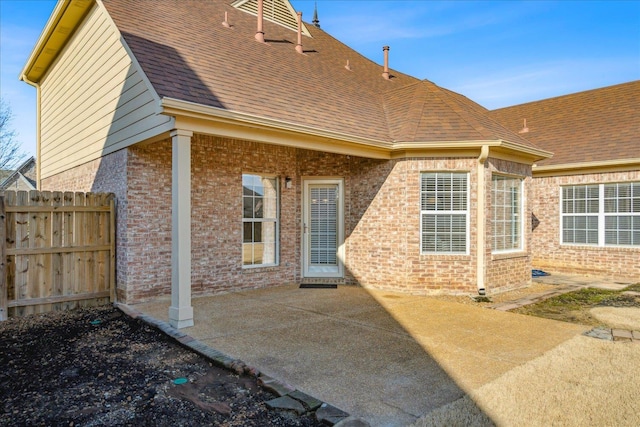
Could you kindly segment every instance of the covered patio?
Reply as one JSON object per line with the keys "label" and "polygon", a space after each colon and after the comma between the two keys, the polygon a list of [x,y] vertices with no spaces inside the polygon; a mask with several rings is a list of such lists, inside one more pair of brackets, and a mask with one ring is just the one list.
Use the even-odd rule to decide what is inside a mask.
{"label": "covered patio", "polygon": [[[193,299],[195,326],[181,330],[208,346],[257,368],[262,372],[306,393],[379,426],[398,426],[410,424],[428,412],[453,402],[515,368],[533,360],[566,341],[586,331],[586,327],[418,296],[346,286],[335,289],[304,289],[291,285],[267,289],[237,292]],[[131,306],[157,319],[167,321],[167,299]]]}

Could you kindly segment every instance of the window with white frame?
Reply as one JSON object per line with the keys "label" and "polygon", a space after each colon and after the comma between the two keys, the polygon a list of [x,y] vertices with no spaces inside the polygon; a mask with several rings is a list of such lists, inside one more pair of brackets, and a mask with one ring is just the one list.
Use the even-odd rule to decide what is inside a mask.
{"label": "window with white frame", "polygon": [[421,173],[421,253],[467,254],[468,246],[467,238],[468,232],[468,174],[453,172]]}
{"label": "window with white frame", "polygon": [[520,250],[522,249],[522,179],[513,177],[498,175],[492,175],[492,230],[493,234],[492,243],[492,252],[498,252]]}
{"label": "window with white frame", "polygon": [[243,174],[242,178],[243,192],[243,246],[242,255],[244,267],[278,265],[278,223],[279,211],[278,178],[252,174]]}
{"label": "window with white frame", "polygon": [[611,245],[640,246],[640,182],[633,183],[622,183],[604,184],[604,241],[605,245]]}
{"label": "window with white frame", "polygon": [[599,194],[600,190],[599,185],[581,185],[577,186],[567,186],[562,188],[562,243],[589,244],[598,244],[598,228]]}
{"label": "window with white frame", "polygon": [[630,182],[628,183],[617,183],[567,186],[562,187],[562,223],[561,238],[563,244],[580,244],[602,246],[640,246],[640,182]]}

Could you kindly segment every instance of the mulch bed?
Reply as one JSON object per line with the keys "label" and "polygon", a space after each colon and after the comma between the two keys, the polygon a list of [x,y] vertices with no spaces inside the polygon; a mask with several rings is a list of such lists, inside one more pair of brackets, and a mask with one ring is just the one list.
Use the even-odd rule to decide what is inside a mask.
{"label": "mulch bed", "polygon": [[[214,365],[204,358],[183,347],[162,333],[138,320],[132,319],[110,305],[64,312],[57,312],[10,319],[0,324],[0,425],[13,426],[119,426],[123,425],[186,426],[321,426],[313,415],[298,415],[291,412],[269,410],[264,404],[277,396],[258,386],[256,377],[240,375]],[[178,378],[187,378],[184,384],[173,383]]]}

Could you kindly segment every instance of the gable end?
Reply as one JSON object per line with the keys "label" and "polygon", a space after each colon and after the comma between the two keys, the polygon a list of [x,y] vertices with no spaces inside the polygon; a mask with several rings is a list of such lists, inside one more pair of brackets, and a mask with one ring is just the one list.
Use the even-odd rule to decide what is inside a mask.
{"label": "gable end", "polygon": [[[288,0],[264,0],[263,9],[264,19],[283,26],[297,32],[297,17],[296,12]],[[258,4],[257,0],[238,0],[231,4],[234,7],[243,11],[257,16],[257,12]],[[302,27],[302,33],[309,37],[311,36],[303,22]]]}

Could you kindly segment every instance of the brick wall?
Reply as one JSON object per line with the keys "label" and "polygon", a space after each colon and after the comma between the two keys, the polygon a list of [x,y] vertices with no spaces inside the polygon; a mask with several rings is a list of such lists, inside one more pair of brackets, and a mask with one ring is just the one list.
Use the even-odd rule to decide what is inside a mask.
{"label": "brick wall", "polygon": [[[294,178],[298,176],[296,170],[296,150],[292,148],[197,135],[192,146],[192,287],[196,295],[293,283],[299,278],[300,258],[298,247],[300,241],[298,213],[300,184],[295,178],[291,189],[284,188],[284,178],[288,176]],[[279,265],[274,267],[242,268],[242,173],[251,173],[278,176],[280,188],[280,252]]]}
{"label": "brick wall", "polygon": [[128,253],[129,249],[127,230],[128,207],[127,198],[127,150],[121,150],[104,157],[84,164],[53,176],[42,179],[41,186],[42,191],[71,191],[94,192],[113,192],[116,196],[116,243],[117,247],[116,274],[117,296],[120,301],[127,301],[127,292],[132,286],[128,276],[129,257]]}
{"label": "brick wall", "polygon": [[640,275],[640,248],[621,247],[609,246],[603,247],[572,245],[560,245],[560,187],[564,185],[575,185],[632,181],[640,181],[640,170],[630,172],[599,173],[580,175],[553,177],[537,177],[533,179],[531,203],[533,213],[539,222],[532,234],[533,267],[552,272],[575,274],[604,275],[623,280],[639,281]]}
{"label": "brick wall", "polygon": [[366,286],[388,287],[392,283],[401,283],[405,275],[404,268],[405,234],[403,230],[403,193],[394,195],[397,185],[394,181],[404,174],[398,170],[397,162],[357,158],[353,158],[351,168],[353,175],[349,180],[349,196],[345,216],[347,230],[345,235],[346,253],[346,269],[350,282]]}
{"label": "brick wall", "polygon": [[129,267],[127,271],[127,302],[151,299],[158,296],[170,294],[171,281],[171,144],[168,140],[146,145],[130,147],[127,160],[127,227],[126,236],[128,247]]}
{"label": "brick wall", "polygon": [[[455,293],[472,292],[475,288],[476,260],[474,239],[469,239],[470,250],[468,255],[424,255],[420,253],[420,173],[426,171],[452,171],[473,172],[476,159],[457,159],[436,158],[432,159],[406,159],[377,164],[372,161],[363,162],[371,166],[354,168],[354,179],[357,183],[354,205],[361,203],[353,220],[355,224],[348,241],[347,265],[359,284],[368,287],[418,293]],[[475,228],[475,194],[476,178],[474,173],[470,173],[470,230],[473,237]]]}
{"label": "brick wall", "polygon": [[[415,293],[464,293],[476,291],[476,158],[421,158],[386,161],[318,152],[194,134],[192,145],[192,291],[195,296],[299,282],[301,278],[301,226],[303,177],[331,177],[344,179],[345,215],[345,282],[375,288],[405,291]],[[129,303],[143,301],[170,294],[171,282],[171,143],[170,139],[147,145],[132,147],[43,180],[43,188],[59,190],[115,192],[118,199],[118,298]],[[469,171],[470,203],[469,255],[424,255],[420,253],[420,173],[426,171]],[[279,176],[280,192],[280,230],[279,265],[272,267],[242,268],[242,176],[243,172]],[[516,287],[530,277],[530,260],[528,256],[493,259],[487,247],[487,287],[490,292],[502,287]],[[527,166],[495,161],[486,170],[487,192],[489,196],[491,170],[527,175]],[[292,188],[285,188],[284,177],[292,177]],[[487,222],[487,241],[490,242],[490,222]]]}

